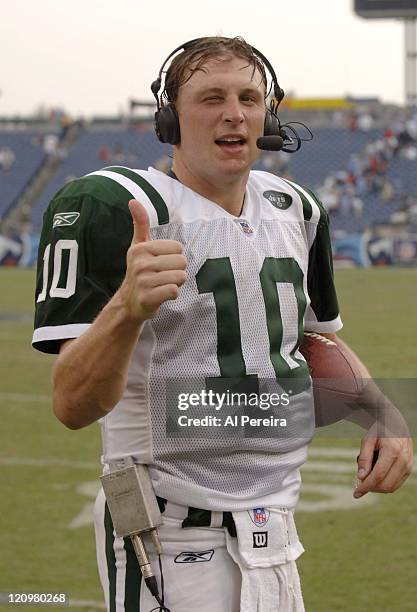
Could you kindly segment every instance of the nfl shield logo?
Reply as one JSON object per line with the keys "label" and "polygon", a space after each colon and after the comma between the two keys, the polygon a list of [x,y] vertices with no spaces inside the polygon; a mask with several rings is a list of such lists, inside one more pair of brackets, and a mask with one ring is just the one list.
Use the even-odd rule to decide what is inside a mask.
{"label": "nfl shield logo", "polygon": [[260,527],[264,526],[267,522],[269,518],[269,514],[270,514],[268,510],[264,508],[256,508],[248,512],[252,520],[256,526]]}
{"label": "nfl shield logo", "polygon": [[252,235],[254,231],[247,221],[241,220],[237,220],[237,222],[241,228],[244,233],[248,235]]}

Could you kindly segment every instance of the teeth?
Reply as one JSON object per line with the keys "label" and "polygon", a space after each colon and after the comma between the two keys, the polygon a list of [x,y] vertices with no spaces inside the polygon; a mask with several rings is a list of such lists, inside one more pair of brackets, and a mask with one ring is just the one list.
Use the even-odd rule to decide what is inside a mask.
{"label": "teeth", "polygon": [[224,138],[219,140],[219,142],[237,143],[239,143],[243,142],[243,140],[238,138]]}

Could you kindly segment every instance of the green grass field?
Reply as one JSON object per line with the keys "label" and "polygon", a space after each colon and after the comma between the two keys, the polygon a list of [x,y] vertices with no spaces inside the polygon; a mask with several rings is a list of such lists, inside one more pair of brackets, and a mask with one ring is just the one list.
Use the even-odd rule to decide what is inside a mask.
{"label": "green grass field", "polygon": [[[50,372],[53,358],[36,352],[31,347],[34,271],[0,269],[0,380],[1,427],[0,448],[0,591],[65,592],[71,597],[70,609],[99,610],[103,600],[96,569],[93,528],[90,520],[94,493],[98,486],[100,446],[99,429],[96,425],[74,432],[65,429],[52,415],[50,405]],[[361,432],[358,428],[347,438],[329,429],[313,442],[309,461],[303,470],[303,491],[296,520],[306,552],[299,561],[307,612],[400,612],[417,610],[417,477],[413,475],[402,489],[391,495],[368,495],[357,501],[352,498],[355,463]],[[417,295],[417,269],[338,270],[336,277],[340,303],[345,326],[341,335],[360,355],[376,378],[417,378],[415,307]],[[5,605],[0,610],[17,608]],[[31,610],[46,609],[34,605]]]}

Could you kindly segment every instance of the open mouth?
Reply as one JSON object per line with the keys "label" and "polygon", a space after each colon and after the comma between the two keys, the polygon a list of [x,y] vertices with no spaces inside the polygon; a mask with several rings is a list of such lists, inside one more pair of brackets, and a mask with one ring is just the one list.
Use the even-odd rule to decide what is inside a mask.
{"label": "open mouth", "polygon": [[240,149],[246,142],[246,139],[242,138],[234,137],[228,137],[224,138],[215,140],[215,143],[223,149],[232,151]]}

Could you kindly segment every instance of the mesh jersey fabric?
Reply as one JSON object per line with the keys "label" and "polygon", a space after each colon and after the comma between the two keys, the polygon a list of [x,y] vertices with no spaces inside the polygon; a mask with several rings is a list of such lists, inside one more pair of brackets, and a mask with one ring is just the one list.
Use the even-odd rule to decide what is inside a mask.
{"label": "mesh jersey fabric", "polygon": [[[305,328],[312,331],[333,332],[341,327],[333,281],[327,214],[312,194],[298,185],[264,172],[250,172],[242,214],[238,219],[170,177],[152,169],[141,171],[114,167],[95,172],[63,188],[53,200],[45,216],[38,263],[37,302],[33,343],[38,349],[57,353],[61,340],[81,335],[118,287],[125,274],[125,256],[132,237],[132,223],[126,202],[136,196],[149,213],[152,239],[173,239],[182,242],[188,262],[186,281],[177,300],[163,303],[157,316],[145,324],[130,363],[127,388],[121,402],[102,421],[103,463],[129,455],[149,466],[156,493],[176,503],[216,510],[237,510],[260,506],[295,507],[300,483],[298,468],[305,460],[314,425],[311,391],[308,387],[309,373],[298,348]],[[207,382],[235,376],[241,378],[256,377],[266,388],[282,380],[308,383],[292,396],[285,435],[248,436],[240,430],[232,436],[225,426],[208,435],[194,435],[195,431],[167,430],[167,424],[179,414],[175,399],[177,390],[188,393],[206,388]],[[54,278],[49,295],[46,276]],[[73,224],[69,213],[80,214]]]}

